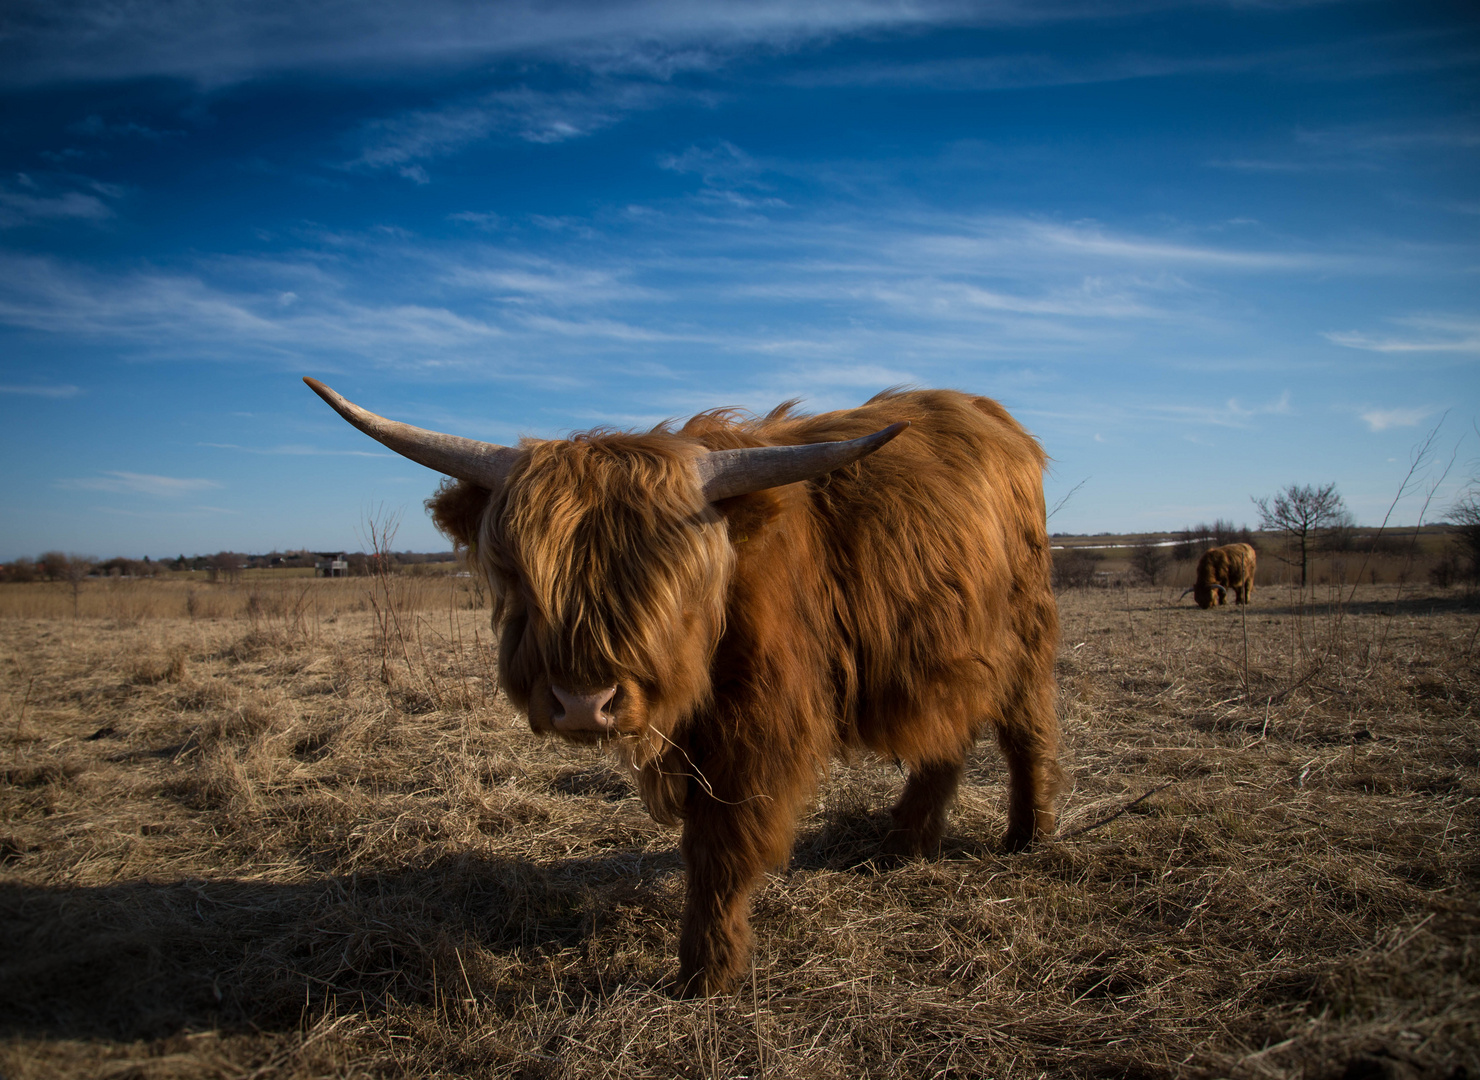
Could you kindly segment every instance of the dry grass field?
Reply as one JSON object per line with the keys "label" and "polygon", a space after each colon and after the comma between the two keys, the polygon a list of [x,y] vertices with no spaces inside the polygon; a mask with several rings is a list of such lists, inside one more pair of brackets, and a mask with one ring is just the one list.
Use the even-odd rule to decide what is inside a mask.
{"label": "dry grass field", "polygon": [[697,1003],[671,997],[682,884],[675,832],[650,822],[625,780],[597,753],[534,738],[495,692],[486,614],[465,578],[194,585],[171,582],[86,583],[76,598],[66,585],[0,588],[0,1076],[149,1078],[466,1077],[1331,1077],[1480,1077],[1480,604],[1458,593],[1368,584],[1305,598],[1265,587],[1250,609],[1197,610],[1172,587],[1065,592],[1059,673],[1068,782],[1058,836],[1022,855],[1002,855],[1003,776],[993,747],[980,747],[938,858],[884,866],[874,856],[900,777],[891,763],[842,763],[803,822],[791,865],[771,875],[756,896],[753,975],[739,994]]}

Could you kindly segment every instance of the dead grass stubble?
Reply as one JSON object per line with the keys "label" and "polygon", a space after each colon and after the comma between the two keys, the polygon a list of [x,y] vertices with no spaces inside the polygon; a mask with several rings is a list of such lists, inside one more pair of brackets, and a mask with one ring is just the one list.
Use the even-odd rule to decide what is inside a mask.
{"label": "dead grass stubble", "polygon": [[625,782],[601,757],[535,739],[494,695],[482,612],[420,610],[391,658],[368,611],[327,618],[0,619],[0,861],[0,1073],[8,1079],[81,1075],[124,1077],[495,1076],[559,1077],[1148,1076],[1321,1077],[1480,1076],[1477,994],[1477,679],[1473,603],[1395,598],[1378,588],[1341,607],[1297,606],[1267,589],[1247,613],[1174,606],[1174,589],[1066,594],[1060,680],[1070,778],[1059,837],[1023,855],[1001,856],[1002,769],[985,744],[972,767],[940,858],[885,869],[871,861],[899,780],[893,767],[865,761],[839,768],[802,829],[792,863],[757,893],[755,977],[738,995],[693,1004],[668,996],[682,894],[675,834],[650,822]]}

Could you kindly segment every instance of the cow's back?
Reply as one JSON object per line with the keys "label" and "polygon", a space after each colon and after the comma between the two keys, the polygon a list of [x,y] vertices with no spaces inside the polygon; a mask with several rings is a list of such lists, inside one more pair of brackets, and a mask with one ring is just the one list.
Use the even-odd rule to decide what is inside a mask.
{"label": "cow's back", "polygon": [[777,442],[817,442],[858,437],[904,419],[911,428],[881,451],[812,484],[812,502],[842,640],[838,679],[841,738],[911,762],[964,752],[985,722],[998,722],[1023,696],[1050,685],[1058,630],[1042,485],[1045,455],[1036,441],[997,402],[952,391],[885,392],[858,409],[761,423],[757,433]]}

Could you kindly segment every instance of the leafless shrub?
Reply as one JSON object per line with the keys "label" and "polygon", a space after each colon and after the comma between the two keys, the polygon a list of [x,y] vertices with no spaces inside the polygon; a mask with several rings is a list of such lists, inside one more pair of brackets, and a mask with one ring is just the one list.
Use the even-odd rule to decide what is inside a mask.
{"label": "leafless shrub", "polygon": [[1055,590],[1070,588],[1085,588],[1094,582],[1097,568],[1104,558],[1101,552],[1075,547],[1054,551],[1052,577]]}
{"label": "leafless shrub", "polygon": [[1133,549],[1130,558],[1131,567],[1147,584],[1156,585],[1164,574],[1170,561],[1167,547],[1151,544],[1142,544]]}
{"label": "leafless shrub", "polygon": [[1480,581],[1480,492],[1471,491],[1456,501],[1449,509],[1446,518],[1453,528],[1454,544],[1459,556],[1463,563],[1462,567],[1471,581]]}
{"label": "leafless shrub", "polygon": [[1459,560],[1454,554],[1450,554],[1429,567],[1428,579],[1431,584],[1438,588],[1447,589],[1451,587],[1462,578],[1463,568]]}

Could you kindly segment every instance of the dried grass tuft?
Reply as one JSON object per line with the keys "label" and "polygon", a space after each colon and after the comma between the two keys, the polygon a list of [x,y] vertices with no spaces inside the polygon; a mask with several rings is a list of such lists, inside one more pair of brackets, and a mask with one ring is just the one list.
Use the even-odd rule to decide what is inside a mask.
{"label": "dried grass tuft", "polygon": [[180,683],[185,679],[187,672],[187,651],[181,646],[176,646],[163,655],[147,655],[137,658],[132,665],[130,681],[140,685],[152,685],[162,682]]}

